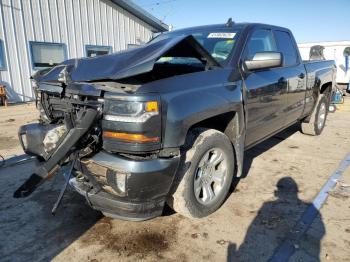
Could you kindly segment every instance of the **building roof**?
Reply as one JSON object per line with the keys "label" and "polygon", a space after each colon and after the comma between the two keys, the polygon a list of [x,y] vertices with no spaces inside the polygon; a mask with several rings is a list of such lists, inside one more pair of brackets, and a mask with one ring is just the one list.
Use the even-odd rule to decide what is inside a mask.
{"label": "building roof", "polygon": [[130,0],[112,0],[112,2],[113,2],[134,15],[143,21],[156,29],[160,32],[168,31],[169,29],[168,25],[167,25],[157,18],[152,15],[142,8],[135,4]]}

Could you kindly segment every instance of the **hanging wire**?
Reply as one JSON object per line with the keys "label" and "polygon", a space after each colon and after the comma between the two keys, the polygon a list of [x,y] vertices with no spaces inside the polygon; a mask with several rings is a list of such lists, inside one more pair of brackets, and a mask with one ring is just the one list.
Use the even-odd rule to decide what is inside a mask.
{"label": "hanging wire", "polygon": [[144,7],[159,6],[165,4],[176,2],[178,0],[166,0],[162,1],[156,1],[152,3],[149,3],[144,5],[140,5],[143,9]]}
{"label": "hanging wire", "polygon": [[174,3],[178,1],[179,0],[167,0],[159,1],[160,0],[144,5],[139,5],[143,8],[145,8],[145,7],[151,11],[152,12],[156,13],[160,20],[163,22],[176,11],[177,11],[174,7]]}

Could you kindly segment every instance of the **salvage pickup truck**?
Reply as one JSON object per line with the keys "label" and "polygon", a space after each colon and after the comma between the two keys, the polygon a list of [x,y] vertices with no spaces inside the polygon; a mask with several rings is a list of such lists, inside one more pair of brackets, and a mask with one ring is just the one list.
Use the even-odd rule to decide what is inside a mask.
{"label": "salvage pickup truck", "polygon": [[40,161],[36,170],[14,194],[14,198],[29,196],[41,183],[62,169],[68,184],[85,197],[91,207],[110,217],[132,220],[145,220],[161,215],[166,203],[177,212],[188,217],[205,217],[219,208],[228,196],[233,179],[242,175],[244,151],[295,123],[300,123],[302,132],[311,135],[320,135],[325,126],[331,92],[335,83],[335,66],[333,61],[302,62],[293,36],[289,29],[270,25],[253,23],[235,23],[230,20],[224,24],[188,28],[160,34],[144,45],[137,48],[92,58],[71,59],[53,67],[37,72],[32,78],[40,116],[39,123],[22,126],[19,131],[19,138],[26,153],[37,156]]}

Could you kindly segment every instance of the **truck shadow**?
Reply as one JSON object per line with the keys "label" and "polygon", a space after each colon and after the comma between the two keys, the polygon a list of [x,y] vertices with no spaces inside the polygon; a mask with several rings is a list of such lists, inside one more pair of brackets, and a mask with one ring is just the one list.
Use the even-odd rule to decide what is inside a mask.
{"label": "truck shadow", "polygon": [[251,167],[254,159],[263,153],[269,150],[283,141],[287,139],[294,134],[298,132],[300,132],[299,124],[295,124],[277,134],[270,138],[255,146],[251,148],[245,152],[243,168],[242,177],[240,178],[245,178],[248,174]]}
{"label": "truck shadow", "polygon": [[246,151],[244,156],[244,160],[242,174],[240,178],[234,177],[234,178],[232,183],[230,192],[233,193],[241,180],[248,176],[249,172],[250,169],[255,158],[277,145],[288,138],[292,135],[298,132],[300,132],[300,126],[297,124],[295,124],[277,134],[270,138],[260,143]]}
{"label": "truck shadow", "polygon": [[59,194],[60,188],[64,182],[63,177],[59,174],[49,181],[44,184],[28,198],[16,199],[12,197],[14,191],[28,175],[32,168],[25,164],[20,166],[0,169],[0,174],[1,178],[0,185],[3,191],[0,194],[0,219],[1,223],[0,228],[0,252],[2,261],[49,261],[80,237],[101,219],[101,213],[90,208],[83,197],[71,190],[66,191],[62,202],[55,216],[51,215],[51,210]]}

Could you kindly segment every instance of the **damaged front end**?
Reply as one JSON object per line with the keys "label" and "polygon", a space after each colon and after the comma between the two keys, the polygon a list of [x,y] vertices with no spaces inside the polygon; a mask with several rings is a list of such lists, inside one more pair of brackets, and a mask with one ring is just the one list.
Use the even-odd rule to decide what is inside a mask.
{"label": "damaged front end", "polygon": [[[134,220],[144,220],[160,215],[163,209],[165,198],[169,191],[179,162],[179,155],[173,152],[161,157],[161,108],[160,97],[154,94],[138,96],[125,93],[110,92],[98,89],[92,85],[71,83],[67,85],[59,92],[53,92],[53,87],[49,88],[49,84],[43,84],[45,89],[37,88],[38,108],[41,112],[40,123],[22,126],[19,131],[19,138],[24,150],[28,154],[36,156],[41,160],[38,167],[26,182],[13,194],[17,198],[28,196],[41,184],[47,179],[51,177],[63,166],[70,166],[68,176],[73,175],[69,180],[70,185],[79,193],[83,195],[93,208],[101,211],[108,216]],[[65,189],[66,183],[53,210],[53,214],[56,209]]]}
{"label": "damaged front end", "polygon": [[[23,185],[18,188],[14,194],[16,198],[29,196],[39,186],[64,166],[70,166],[69,171],[66,177],[77,192],[85,196],[89,204],[94,208],[103,212],[109,216],[138,220],[143,220],[160,215],[164,205],[165,197],[169,191],[178,163],[178,157],[168,155],[163,159],[158,157],[161,147],[161,115],[160,100],[157,95],[139,96],[107,92],[87,84],[72,84],[67,85],[59,92],[48,91],[49,84],[44,84],[43,89],[37,88],[38,106],[41,113],[40,123],[22,126],[19,131],[19,137],[25,153],[39,157],[39,165],[35,171]],[[64,192],[65,184],[52,212],[55,212]]]}
{"label": "damaged front end", "polygon": [[89,147],[98,145],[99,128],[97,123],[102,114],[102,105],[96,100],[81,100],[77,98],[66,97],[60,100],[62,104],[71,104],[62,111],[62,117],[55,118],[54,121],[45,121],[42,119],[48,119],[46,115],[41,117],[40,123],[22,126],[19,131],[19,138],[24,151],[28,154],[36,156],[42,160],[36,170],[30,177],[14,194],[16,198],[28,196],[43,182],[56,172],[60,166],[64,164],[73,153]]}
{"label": "damaged front end", "polygon": [[[179,36],[148,44],[144,47],[106,56],[67,61],[53,68],[41,71],[33,76],[34,89],[37,97],[37,107],[40,112],[40,123],[22,126],[19,131],[19,139],[26,154],[37,156],[41,161],[38,167],[30,177],[14,194],[16,198],[28,196],[42,183],[56,173],[64,165],[70,166],[73,176],[69,182],[80,194],[84,195],[91,206],[109,216],[134,220],[144,220],[160,215],[163,209],[166,197],[170,190],[179,162],[179,149],[162,148],[163,118],[161,96],[154,92],[138,93],[143,84],[182,74],[186,74],[213,69],[220,66],[192,36]],[[203,63],[199,65],[158,63],[165,57],[194,57]],[[54,210],[56,209],[64,191],[64,186]]]}

